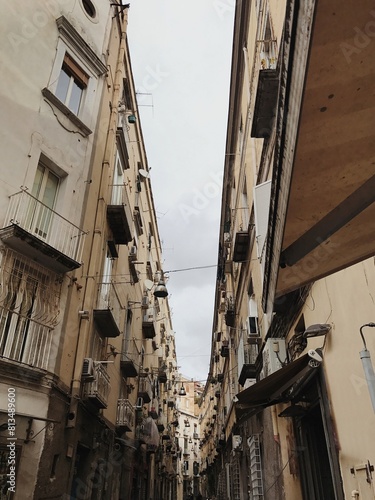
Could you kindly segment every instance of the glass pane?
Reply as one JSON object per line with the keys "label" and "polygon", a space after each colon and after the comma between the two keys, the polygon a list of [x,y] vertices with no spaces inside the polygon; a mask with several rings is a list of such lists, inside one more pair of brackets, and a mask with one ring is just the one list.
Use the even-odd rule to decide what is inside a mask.
{"label": "glass pane", "polygon": [[70,80],[70,76],[62,69],[60,73],[55,95],[64,103],[66,103],[67,94],[69,86]]}
{"label": "glass pane", "polygon": [[[39,198],[41,192],[43,179],[44,175],[45,169],[41,164],[38,164],[31,193],[34,198]],[[26,224],[26,228],[31,231],[33,226],[35,223],[35,218],[37,210],[37,206],[38,204],[36,200],[31,197],[28,203],[26,218],[25,222]]]}
{"label": "glass pane", "polygon": [[68,106],[71,111],[77,115],[79,110],[80,103],[83,90],[79,87],[75,81],[72,85],[72,89],[70,98]]}
{"label": "glass pane", "polygon": [[59,180],[59,178],[51,172],[49,170],[45,188],[44,193],[42,198],[42,202],[50,208],[52,209],[53,208],[58,186]]}
{"label": "glass pane", "polygon": [[42,182],[43,176],[45,169],[42,165],[38,164],[37,170],[35,176],[32,190],[31,194],[35,197],[38,198],[39,195]]}
{"label": "glass pane", "polygon": [[36,232],[42,237],[46,239],[52,216],[51,208],[53,210],[59,180],[58,177],[51,172],[46,170],[45,175],[46,176],[44,190],[41,194],[40,199],[45,206],[40,206],[39,216],[38,216]]}
{"label": "glass pane", "polygon": [[38,198],[44,204],[37,203],[37,212],[35,232],[43,238],[47,238],[48,229],[51,221],[52,215],[51,209],[53,209],[59,182],[59,178],[54,174],[45,168],[42,185]]}

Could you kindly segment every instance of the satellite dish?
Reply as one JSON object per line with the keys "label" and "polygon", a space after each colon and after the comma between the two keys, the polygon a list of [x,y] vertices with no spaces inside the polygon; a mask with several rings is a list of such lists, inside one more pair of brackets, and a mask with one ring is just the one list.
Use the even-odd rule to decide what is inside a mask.
{"label": "satellite dish", "polygon": [[141,177],[144,178],[148,178],[149,176],[149,172],[144,169],[140,169],[138,172]]}
{"label": "satellite dish", "polygon": [[151,280],[147,279],[145,281],[144,279],[144,284],[147,290],[151,290],[151,289],[154,285],[154,284]]}

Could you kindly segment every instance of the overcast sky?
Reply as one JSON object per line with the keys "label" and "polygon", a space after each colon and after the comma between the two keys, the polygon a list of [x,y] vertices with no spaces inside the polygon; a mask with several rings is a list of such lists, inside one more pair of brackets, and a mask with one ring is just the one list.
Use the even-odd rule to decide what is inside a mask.
{"label": "overcast sky", "polygon": [[[234,0],[192,0],[186,3],[173,0],[132,0],[129,11],[128,38],[140,113],[162,246],[165,272],[195,267],[215,266],[217,262],[220,212],[228,106],[234,8]],[[206,380],[209,365],[216,275],[216,267],[173,272],[168,273],[167,286],[177,349],[177,359],[181,374],[196,380]]]}

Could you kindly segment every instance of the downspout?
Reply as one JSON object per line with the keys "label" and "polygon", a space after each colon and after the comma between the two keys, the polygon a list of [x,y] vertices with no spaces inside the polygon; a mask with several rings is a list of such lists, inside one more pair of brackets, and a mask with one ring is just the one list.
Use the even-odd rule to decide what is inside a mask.
{"label": "downspout", "polygon": [[279,445],[280,445],[280,440],[278,424],[277,410],[276,406],[278,405],[273,405],[271,408],[272,424],[274,441]]}
{"label": "downspout", "polygon": [[[91,283],[96,287],[90,276],[95,276],[90,272],[92,268],[94,274],[97,269],[97,260],[101,253],[102,239],[102,231],[105,221],[105,202],[108,186],[105,182],[104,168],[110,166],[116,141],[116,134],[118,119],[118,103],[120,99],[120,90],[122,81],[123,65],[126,47],[126,39],[127,9],[124,14],[125,18],[121,27],[121,38],[114,81],[112,98],[111,102],[112,104],[104,152],[99,189],[99,193],[96,210],[93,235],[90,252],[88,269],[82,304],[82,310],[92,310],[90,302],[95,292]],[[75,427],[76,421],[78,402],[80,398],[81,382],[81,377],[83,362],[86,355],[91,329],[91,321],[86,319],[81,318],[78,332],[77,345],[71,391],[71,401],[68,416],[67,427],[71,428]],[[86,300],[90,301],[86,306]]]}

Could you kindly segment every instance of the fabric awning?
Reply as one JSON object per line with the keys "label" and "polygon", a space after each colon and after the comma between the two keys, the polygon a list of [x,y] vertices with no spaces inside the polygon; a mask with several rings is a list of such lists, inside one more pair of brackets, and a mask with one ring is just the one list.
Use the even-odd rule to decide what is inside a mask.
{"label": "fabric awning", "polygon": [[243,421],[267,407],[275,404],[289,401],[294,398],[299,391],[316,372],[321,363],[313,359],[309,354],[305,355],[290,363],[246,389],[236,395],[237,400],[235,407],[237,420]]}

